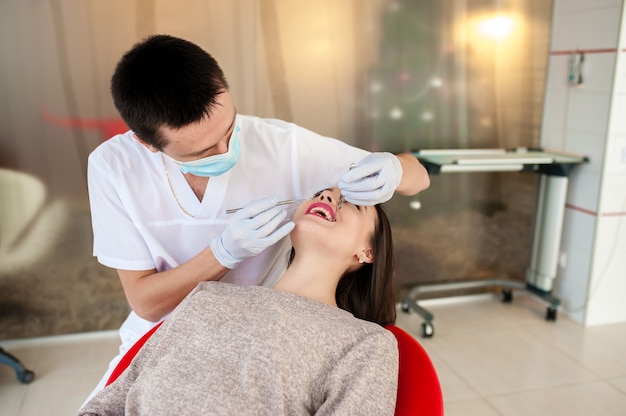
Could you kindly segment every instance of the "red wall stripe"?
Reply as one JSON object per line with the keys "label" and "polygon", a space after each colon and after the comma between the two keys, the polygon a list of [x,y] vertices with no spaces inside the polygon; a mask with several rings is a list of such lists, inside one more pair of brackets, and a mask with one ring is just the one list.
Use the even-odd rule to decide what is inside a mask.
{"label": "red wall stripe", "polygon": [[[603,49],[582,49],[570,50],[550,51],[550,55],[554,56],[559,55],[570,55],[576,53],[594,54],[599,53],[616,53],[618,50],[615,48],[607,48]],[[626,51],[624,48],[623,51]]]}
{"label": "red wall stripe", "polygon": [[[580,207],[574,205],[569,203],[566,203],[566,208],[589,215],[594,216],[598,216],[597,212]],[[626,216],[626,212],[614,212],[612,213],[604,213],[600,215],[602,217],[607,217]]]}
{"label": "red wall stripe", "polygon": [[623,216],[626,216],[626,212],[615,212],[613,213],[603,213],[602,216],[603,217]]}
{"label": "red wall stripe", "polygon": [[576,211],[586,214],[594,216],[597,216],[597,212],[596,212],[589,210],[570,204],[571,203],[566,203],[566,208]]}

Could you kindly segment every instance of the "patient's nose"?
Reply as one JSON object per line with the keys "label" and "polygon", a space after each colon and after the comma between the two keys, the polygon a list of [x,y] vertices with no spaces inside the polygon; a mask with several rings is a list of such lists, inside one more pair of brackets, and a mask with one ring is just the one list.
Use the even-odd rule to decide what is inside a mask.
{"label": "patient's nose", "polygon": [[327,201],[329,203],[333,203],[333,199],[332,195],[328,194],[322,194],[320,198],[323,201]]}
{"label": "patient's nose", "polygon": [[330,204],[336,204],[338,200],[338,196],[334,196],[336,195],[330,190],[324,190],[320,195],[320,201],[322,201],[326,202]]}

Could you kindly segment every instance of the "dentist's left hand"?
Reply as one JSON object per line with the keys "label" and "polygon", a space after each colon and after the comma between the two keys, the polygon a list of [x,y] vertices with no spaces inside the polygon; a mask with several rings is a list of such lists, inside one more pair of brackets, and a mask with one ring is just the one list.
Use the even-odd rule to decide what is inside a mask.
{"label": "dentist's left hand", "polygon": [[377,153],[372,153],[360,161],[355,167],[344,174],[338,185],[345,200],[356,205],[370,206],[388,201],[393,195],[401,181],[403,172],[401,164],[398,157],[390,153],[382,152]]}
{"label": "dentist's left hand", "polygon": [[245,259],[259,254],[268,247],[274,244],[291,232],[295,225],[292,221],[286,223],[280,226],[287,216],[286,210],[281,206],[276,205],[278,201],[274,198],[264,198],[249,202],[243,208],[232,215],[224,231],[219,235],[210,241],[211,250],[218,261],[225,267],[231,269]]}

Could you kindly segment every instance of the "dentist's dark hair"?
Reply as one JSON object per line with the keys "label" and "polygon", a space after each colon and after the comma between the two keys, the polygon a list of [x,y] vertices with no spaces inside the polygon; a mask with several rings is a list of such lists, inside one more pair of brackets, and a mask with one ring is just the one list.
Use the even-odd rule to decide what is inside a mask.
{"label": "dentist's dark hair", "polygon": [[213,57],[194,43],[168,35],[153,35],[134,45],[121,59],[117,65],[111,80],[111,91],[114,103],[122,118],[131,130],[145,142],[160,150],[167,144],[160,131],[160,127],[180,128],[210,116],[216,104],[218,95],[228,90],[228,84],[221,68]]}

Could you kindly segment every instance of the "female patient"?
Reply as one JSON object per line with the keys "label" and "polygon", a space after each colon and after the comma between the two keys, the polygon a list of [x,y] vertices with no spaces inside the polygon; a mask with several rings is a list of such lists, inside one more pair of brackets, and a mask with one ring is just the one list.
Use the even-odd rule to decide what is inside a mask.
{"label": "female patient", "polygon": [[79,415],[180,415],[203,414],[299,415],[304,414],[331,415],[393,415],[395,406],[398,366],[398,352],[394,336],[382,326],[395,322],[395,312],[392,276],[393,258],[390,225],[380,206],[357,206],[346,202],[338,209],[339,189],[333,188],[321,192],[299,205],[294,217],[295,227],[291,233],[293,247],[291,264],[273,289],[255,286],[239,286],[218,282],[201,283],[167,319],[140,351],[119,379],[102,391],[81,409]]}

